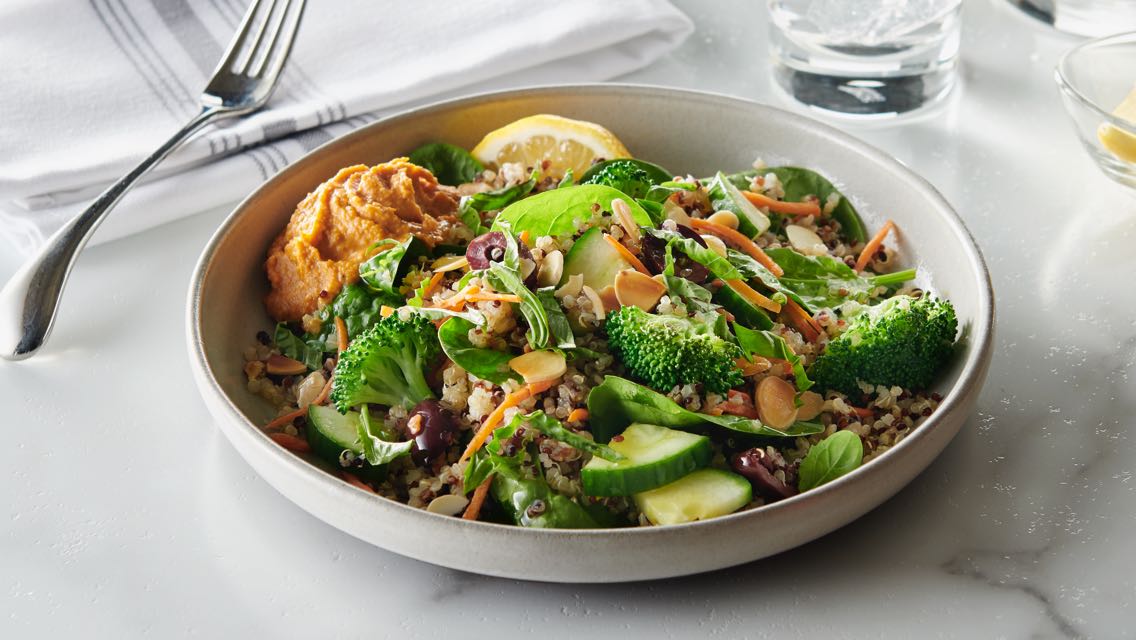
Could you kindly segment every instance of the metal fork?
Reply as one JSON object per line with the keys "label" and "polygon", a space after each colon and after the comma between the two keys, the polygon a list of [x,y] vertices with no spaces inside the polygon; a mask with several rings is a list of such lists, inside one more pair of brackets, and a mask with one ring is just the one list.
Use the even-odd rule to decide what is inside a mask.
{"label": "metal fork", "polygon": [[41,250],[16,272],[0,292],[0,357],[9,360],[20,360],[33,356],[45,342],[53,326],[61,294],[76,258],[95,230],[128,189],[144,174],[208,123],[253,112],[265,104],[274,89],[290,51],[302,16],[305,0],[254,0],[248,9],[232,41],[202,95],[200,113],[131,171],[107,189],[84,211],[51,236]]}

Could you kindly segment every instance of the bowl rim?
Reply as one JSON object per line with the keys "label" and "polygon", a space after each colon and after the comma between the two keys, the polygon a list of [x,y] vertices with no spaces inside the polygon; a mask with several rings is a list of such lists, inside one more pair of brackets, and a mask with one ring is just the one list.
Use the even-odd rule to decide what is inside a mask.
{"label": "bowl rim", "polygon": [[[309,483],[314,483],[326,494],[345,491],[357,501],[365,500],[414,518],[431,518],[467,533],[496,530],[537,538],[559,539],[566,536],[592,538],[666,536],[689,530],[708,529],[749,518],[770,517],[868,481],[886,462],[931,437],[950,412],[980,390],[992,350],[995,314],[993,289],[987,265],[971,233],[950,204],[934,186],[891,155],[821,121],[742,97],[721,93],[636,83],[574,83],[541,85],[480,93],[435,102],[395,113],[326,142],[278,172],[238,203],[206,244],[193,271],[187,293],[187,344],[190,363],[201,394],[209,393],[223,406],[228,418],[241,424],[250,441]],[[821,486],[789,498],[748,510],[696,522],[662,526],[580,529],[541,529],[489,522],[471,521],[435,514],[359,489],[307,462],[275,443],[255,424],[246,417],[226,393],[208,363],[202,338],[202,307],[203,286],[219,246],[247,210],[251,201],[302,168],[311,157],[328,152],[331,148],[370,134],[400,119],[514,98],[563,95],[578,97],[580,93],[617,95],[622,97],[649,96],[707,102],[754,110],[812,129],[901,175],[934,204],[935,215],[941,215],[963,247],[966,259],[977,275],[977,305],[974,323],[967,337],[972,346],[953,386],[947,390],[936,412],[902,441],[855,470]]]}
{"label": "bowl rim", "polygon": [[1075,63],[1075,58],[1081,54],[1091,50],[1111,47],[1119,44],[1128,45],[1136,45],[1136,30],[1088,40],[1073,47],[1062,54],[1055,66],[1054,77],[1059,88],[1065,95],[1094,112],[1106,123],[1136,136],[1136,122],[1117,117],[1084,94],[1081,90],[1077,88],[1071,78],[1071,68]]}

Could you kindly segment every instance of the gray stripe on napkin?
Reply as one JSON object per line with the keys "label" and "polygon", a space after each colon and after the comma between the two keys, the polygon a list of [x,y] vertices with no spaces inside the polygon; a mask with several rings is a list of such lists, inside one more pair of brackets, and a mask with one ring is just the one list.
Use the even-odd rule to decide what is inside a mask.
{"label": "gray stripe on napkin", "polygon": [[167,93],[160,85],[160,79],[154,79],[143,65],[144,57],[137,53],[132,52],[125,40],[110,23],[111,18],[106,7],[98,0],[89,0],[89,3],[106,31],[117,47],[134,68],[138,74],[147,84],[166,110],[176,119],[180,119],[182,115],[176,103],[171,103]]}
{"label": "gray stripe on napkin", "polygon": [[224,51],[221,45],[208,30],[193,9],[188,0],[154,0],[153,5],[157,13],[183,49],[206,79],[210,78]]}
{"label": "gray stripe on napkin", "polygon": [[[139,50],[153,65],[162,67],[158,72],[171,88],[171,95],[177,99],[184,106],[192,106],[189,115],[197,111],[197,94],[189,90],[155,47],[146,34],[141,28],[128,7],[123,0],[116,1],[125,19],[133,28],[133,32],[123,23],[124,32],[131,41],[135,43]],[[108,0],[108,6],[113,10],[112,0]]]}

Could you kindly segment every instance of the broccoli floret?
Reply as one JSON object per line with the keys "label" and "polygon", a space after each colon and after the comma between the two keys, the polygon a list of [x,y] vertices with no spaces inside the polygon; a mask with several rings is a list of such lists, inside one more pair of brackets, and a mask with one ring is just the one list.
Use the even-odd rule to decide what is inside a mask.
{"label": "broccoli floret", "polygon": [[852,319],[847,330],[829,343],[808,372],[822,388],[837,390],[850,395],[861,394],[858,381],[874,385],[898,386],[908,389],[925,389],[952,353],[957,327],[956,314],[951,302],[926,296],[917,299],[909,296],[896,296],[870,308]]}
{"label": "broccoli floret", "polygon": [[425,378],[425,373],[441,351],[434,326],[425,316],[417,315],[402,321],[397,313],[380,321],[364,333],[354,338],[348,348],[341,354],[334,374],[331,399],[341,414],[364,403],[411,408],[422,400],[435,397]]}
{"label": "broccoli floret", "polygon": [[637,307],[624,306],[609,315],[605,324],[611,351],[620,358],[631,374],[657,390],[668,391],[678,384],[702,383],[707,390],[723,393],[743,382],[742,374],[735,361],[743,356],[741,349],[734,343],[716,335],[711,324],[692,319],[649,314]]}
{"label": "broccoli floret", "polygon": [[629,160],[614,160],[605,165],[580,184],[598,184],[613,187],[636,199],[645,197],[648,191],[654,184],[649,173],[641,167]]}

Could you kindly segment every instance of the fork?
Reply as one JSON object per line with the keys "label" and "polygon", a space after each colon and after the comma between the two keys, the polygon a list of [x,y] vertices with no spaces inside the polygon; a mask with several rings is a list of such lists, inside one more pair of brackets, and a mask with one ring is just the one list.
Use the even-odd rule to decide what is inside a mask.
{"label": "fork", "polygon": [[201,111],[168,140],[123,177],[100,194],[92,204],[50,237],[43,248],[17,271],[0,292],[0,357],[9,360],[22,360],[34,355],[46,341],[53,327],[60,298],[77,255],[114,206],[139,178],[204,126],[215,121],[251,113],[266,103],[276,85],[293,43],[306,0],[254,0],[246,12],[237,32],[201,96]]}

